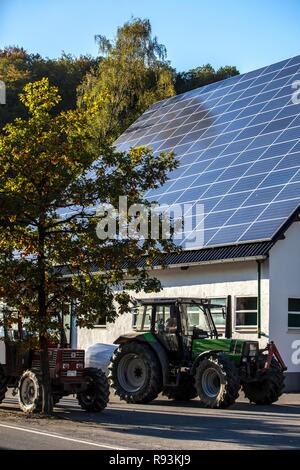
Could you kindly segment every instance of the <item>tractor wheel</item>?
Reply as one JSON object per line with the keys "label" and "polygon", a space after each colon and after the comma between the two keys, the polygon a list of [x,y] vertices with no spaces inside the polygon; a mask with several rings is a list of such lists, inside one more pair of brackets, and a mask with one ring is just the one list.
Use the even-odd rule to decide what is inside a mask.
{"label": "tractor wheel", "polygon": [[147,403],[155,399],[162,390],[162,379],[161,368],[155,353],[146,345],[134,341],[120,345],[114,353],[108,368],[110,384],[120,398],[128,403]]}
{"label": "tractor wheel", "polygon": [[197,391],[195,387],[195,382],[194,377],[183,371],[180,376],[179,385],[174,387],[168,387],[163,390],[163,394],[170,399],[180,401],[187,401],[193,399],[197,396]]}
{"label": "tractor wheel", "polygon": [[78,394],[77,395],[78,402],[82,409],[92,412],[99,412],[103,411],[106,407],[108,403],[109,399],[109,387],[107,379],[105,373],[101,369],[93,368],[86,368],[84,371],[84,376],[89,378],[89,383],[88,387],[86,391]]}
{"label": "tractor wheel", "polygon": [[42,383],[40,375],[33,372],[34,371],[26,370],[22,375],[19,381],[18,388],[19,393],[18,394],[19,405],[23,412],[28,413],[34,413],[41,412],[42,408],[42,400],[43,394],[42,387]]}
{"label": "tractor wheel", "polygon": [[242,385],[242,389],[249,401],[254,403],[258,405],[268,405],[276,402],[283,393],[285,376],[276,359],[272,358],[271,367],[265,371],[259,371],[257,375],[257,380],[249,382],[244,382]]}
{"label": "tractor wheel", "polygon": [[7,381],[6,375],[5,377],[1,364],[0,367],[0,405],[5,398],[5,395],[7,391],[7,385],[6,387]]}
{"label": "tractor wheel", "polygon": [[211,356],[202,360],[197,369],[195,379],[195,383],[199,398],[206,407],[215,408],[226,408],[232,405],[239,396],[240,382],[238,372],[234,364],[223,355],[219,355],[215,356]]}

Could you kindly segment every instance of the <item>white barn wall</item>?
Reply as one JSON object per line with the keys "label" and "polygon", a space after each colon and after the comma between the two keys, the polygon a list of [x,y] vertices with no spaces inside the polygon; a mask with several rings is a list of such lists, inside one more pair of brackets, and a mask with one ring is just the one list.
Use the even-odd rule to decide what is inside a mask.
{"label": "white barn wall", "polygon": [[288,298],[300,298],[300,223],[296,221],[287,231],[285,235],[285,239],[277,242],[270,252],[269,262],[270,268],[270,336],[276,343],[288,367],[288,378],[289,388],[300,391],[300,364],[293,364],[292,360],[292,356],[295,351],[292,346],[295,341],[300,340],[300,330],[288,330]]}
{"label": "white barn wall", "polygon": [[[168,268],[164,270],[156,270],[152,273],[162,282],[163,290],[157,294],[140,294],[135,297],[171,297],[175,296],[192,297],[225,297],[230,294],[234,303],[234,296],[257,296],[258,289],[257,278],[257,264],[255,261],[223,263],[198,266],[192,266],[187,270],[182,270],[179,268]],[[85,349],[96,342],[111,343],[121,334],[132,330],[132,321],[130,313],[118,318],[115,324],[108,324],[106,328],[101,327],[97,327],[91,330],[83,329],[78,330],[78,347]],[[263,262],[261,289],[262,299],[262,331],[268,336],[269,287],[268,274],[268,261]],[[257,339],[257,332],[234,331],[234,311],[233,313],[233,331],[234,337],[240,337],[252,339]],[[266,341],[266,337],[261,338],[261,345],[265,345]]]}
{"label": "white barn wall", "polygon": [[112,344],[116,338],[117,339],[119,335],[126,333],[132,329],[132,314],[124,314],[117,319],[115,323],[110,323],[105,327],[101,326],[97,326],[92,329],[82,328],[78,328],[77,333],[77,347],[81,349],[86,349],[90,346],[96,343],[101,343]]}

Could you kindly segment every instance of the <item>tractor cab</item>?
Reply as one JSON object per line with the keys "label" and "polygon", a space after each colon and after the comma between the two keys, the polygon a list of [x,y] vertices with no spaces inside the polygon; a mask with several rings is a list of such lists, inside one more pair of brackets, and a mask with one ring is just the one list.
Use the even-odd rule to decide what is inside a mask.
{"label": "tractor cab", "polygon": [[185,356],[189,356],[192,350],[192,343],[194,339],[218,338],[218,334],[211,311],[213,309],[222,309],[225,317],[224,306],[212,303],[207,299],[194,299],[185,298],[181,299],[158,299],[142,300],[136,310],[136,331],[141,332],[150,331],[158,340],[174,357]]}

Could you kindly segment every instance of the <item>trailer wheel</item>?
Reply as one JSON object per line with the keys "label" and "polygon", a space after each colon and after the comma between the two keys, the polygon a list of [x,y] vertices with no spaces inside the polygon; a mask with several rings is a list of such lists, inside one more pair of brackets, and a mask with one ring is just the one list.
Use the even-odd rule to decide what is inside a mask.
{"label": "trailer wheel", "polygon": [[194,377],[185,372],[181,373],[178,386],[170,387],[166,387],[163,391],[163,395],[173,400],[182,401],[187,401],[193,399],[197,396],[197,391],[195,387],[195,381]]}
{"label": "trailer wheel", "polygon": [[5,398],[5,395],[7,391],[7,385],[6,387],[7,381],[7,379],[4,373],[1,364],[0,367],[0,405]]}
{"label": "trailer wheel", "polygon": [[89,383],[88,387],[86,391],[78,394],[77,395],[78,402],[82,409],[93,412],[100,412],[105,409],[108,403],[109,399],[109,387],[107,379],[105,373],[101,369],[93,368],[85,368],[83,375],[89,379]]}
{"label": "trailer wheel", "polygon": [[211,356],[202,360],[197,369],[195,379],[196,388],[200,399],[204,406],[212,408],[226,408],[234,404],[239,395],[240,383],[238,372],[234,364],[223,355],[218,355],[214,356]]}
{"label": "trailer wheel", "polygon": [[113,355],[109,367],[109,377],[110,383],[115,392],[120,398],[128,403],[147,403],[155,399],[162,390],[162,379],[161,368],[156,356],[150,348],[134,341],[120,345]]}
{"label": "trailer wheel", "polygon": [[41,412],[42,408],[42,399],[43,395],[41,378],[39,374],[37,374],[30,370],[26,370],[22,375],[19,381],[18,388],[19,393],[18,394],[19,405],[23,412],[28,413],[34,413]]}
{"label": "trailer wheel", "polygon": [[285,376],[283,372],[275,358],[272,358],[270,368],[265,371],[258,372],[257,376],[257,380],[249,382],[244,382],[242,385],[242,389],[249,401],[258,405],[268,405],[276,402],[283,393]]}

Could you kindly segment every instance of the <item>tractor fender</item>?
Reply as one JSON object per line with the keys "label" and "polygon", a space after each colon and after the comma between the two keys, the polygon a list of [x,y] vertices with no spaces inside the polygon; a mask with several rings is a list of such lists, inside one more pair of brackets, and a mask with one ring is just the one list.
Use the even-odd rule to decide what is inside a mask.
{"label": "tractor fender", "polygon": [[162,376],[163,380],[163,385],[169,384],[169,363],[167,355],[162,345],[157,341],[148,341],[145,339],[143,334],[136,332],[128,334],[122,335],[114,341],[114,344],[123,344],[128,342],[137,341],[141,343],[145,344],[154,352],[161,367]]}
{"label": "tractor fender", "polygon": [[195,359],[190,372],[191,375],[195,375],[196,371],[197,368],[200,362],[205,358],[218,355],[218,354],[224,352],[221,350],[209,350],[203,352],[196,357],[196,359]]}

